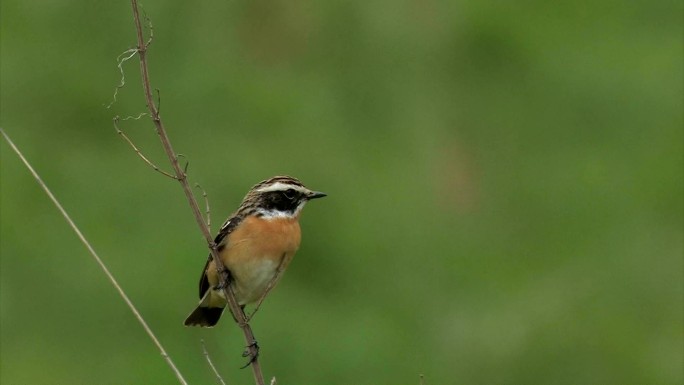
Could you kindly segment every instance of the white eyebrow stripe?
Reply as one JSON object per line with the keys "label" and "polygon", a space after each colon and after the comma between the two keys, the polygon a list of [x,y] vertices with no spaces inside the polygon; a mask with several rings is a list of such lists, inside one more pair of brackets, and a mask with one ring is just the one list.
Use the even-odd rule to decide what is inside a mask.
{"label": "white eyebrow stripe", "polygon": [[292,189],[298,191],[302,193],[308,193],[307,189],[301,186],[291,184],[287,183],[277,182],[273,184],[262,188],[261,188],[256,191],[261,192],[284,191],[288,189]]}

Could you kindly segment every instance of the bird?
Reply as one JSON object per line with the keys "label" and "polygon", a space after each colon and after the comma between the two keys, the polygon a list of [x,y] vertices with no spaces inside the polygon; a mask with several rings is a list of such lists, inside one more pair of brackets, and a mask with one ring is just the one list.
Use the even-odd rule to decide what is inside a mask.
{"label": "bird", "polygon": [[[301,235],[299,220],[303,208],[310,200],[326,197],[325,193],[308,189],[296,178],[289,176],[275,176],[257,183],[249,190],[239,207],[223,224],[214,240],[221,261],[229,273],[229,282],[238,303],[243,309],[247,304],[260,303],[281,278],[300,245]],[[199,304],[184,321],[185,326],[213,327],[217,324],[227,304],[211,253],[202,272],[199,284]]]}

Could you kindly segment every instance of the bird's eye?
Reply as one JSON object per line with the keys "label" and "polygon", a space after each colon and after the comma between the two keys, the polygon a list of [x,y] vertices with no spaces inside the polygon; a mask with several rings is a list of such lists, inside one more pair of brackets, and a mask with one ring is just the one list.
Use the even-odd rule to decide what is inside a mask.
{"label": "bird's eye", "polygon": [[295,192],[294,189],[289,189],[285,191],[284,190],[283,194],[287,199],[292,200],[293,200],[295,196]]}

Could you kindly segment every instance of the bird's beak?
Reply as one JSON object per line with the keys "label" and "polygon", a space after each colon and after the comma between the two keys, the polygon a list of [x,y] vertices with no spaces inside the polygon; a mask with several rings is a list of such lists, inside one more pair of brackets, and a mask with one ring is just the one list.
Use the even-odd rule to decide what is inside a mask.
{"label": "bird's beak", "polygon": [[316,199],[317,198],[321,198],[326,196],[328,195],[322,192],[312,191],[308,194],[308,200]]}

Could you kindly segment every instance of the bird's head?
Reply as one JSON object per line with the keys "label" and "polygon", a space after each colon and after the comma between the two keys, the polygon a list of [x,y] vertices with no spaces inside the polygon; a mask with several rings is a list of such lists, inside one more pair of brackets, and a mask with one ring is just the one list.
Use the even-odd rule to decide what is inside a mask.
{"label": "bird's head", "polygon": [[277,218],[290,218],[297,217],[306,203],[313,199],[325,197],[325,193],[311,190],[304,186],[298,179],[288,176],[276,176],[256,184],[248,193],[245,197],[240,209],[253,209],[255,214],[266,219]]}

